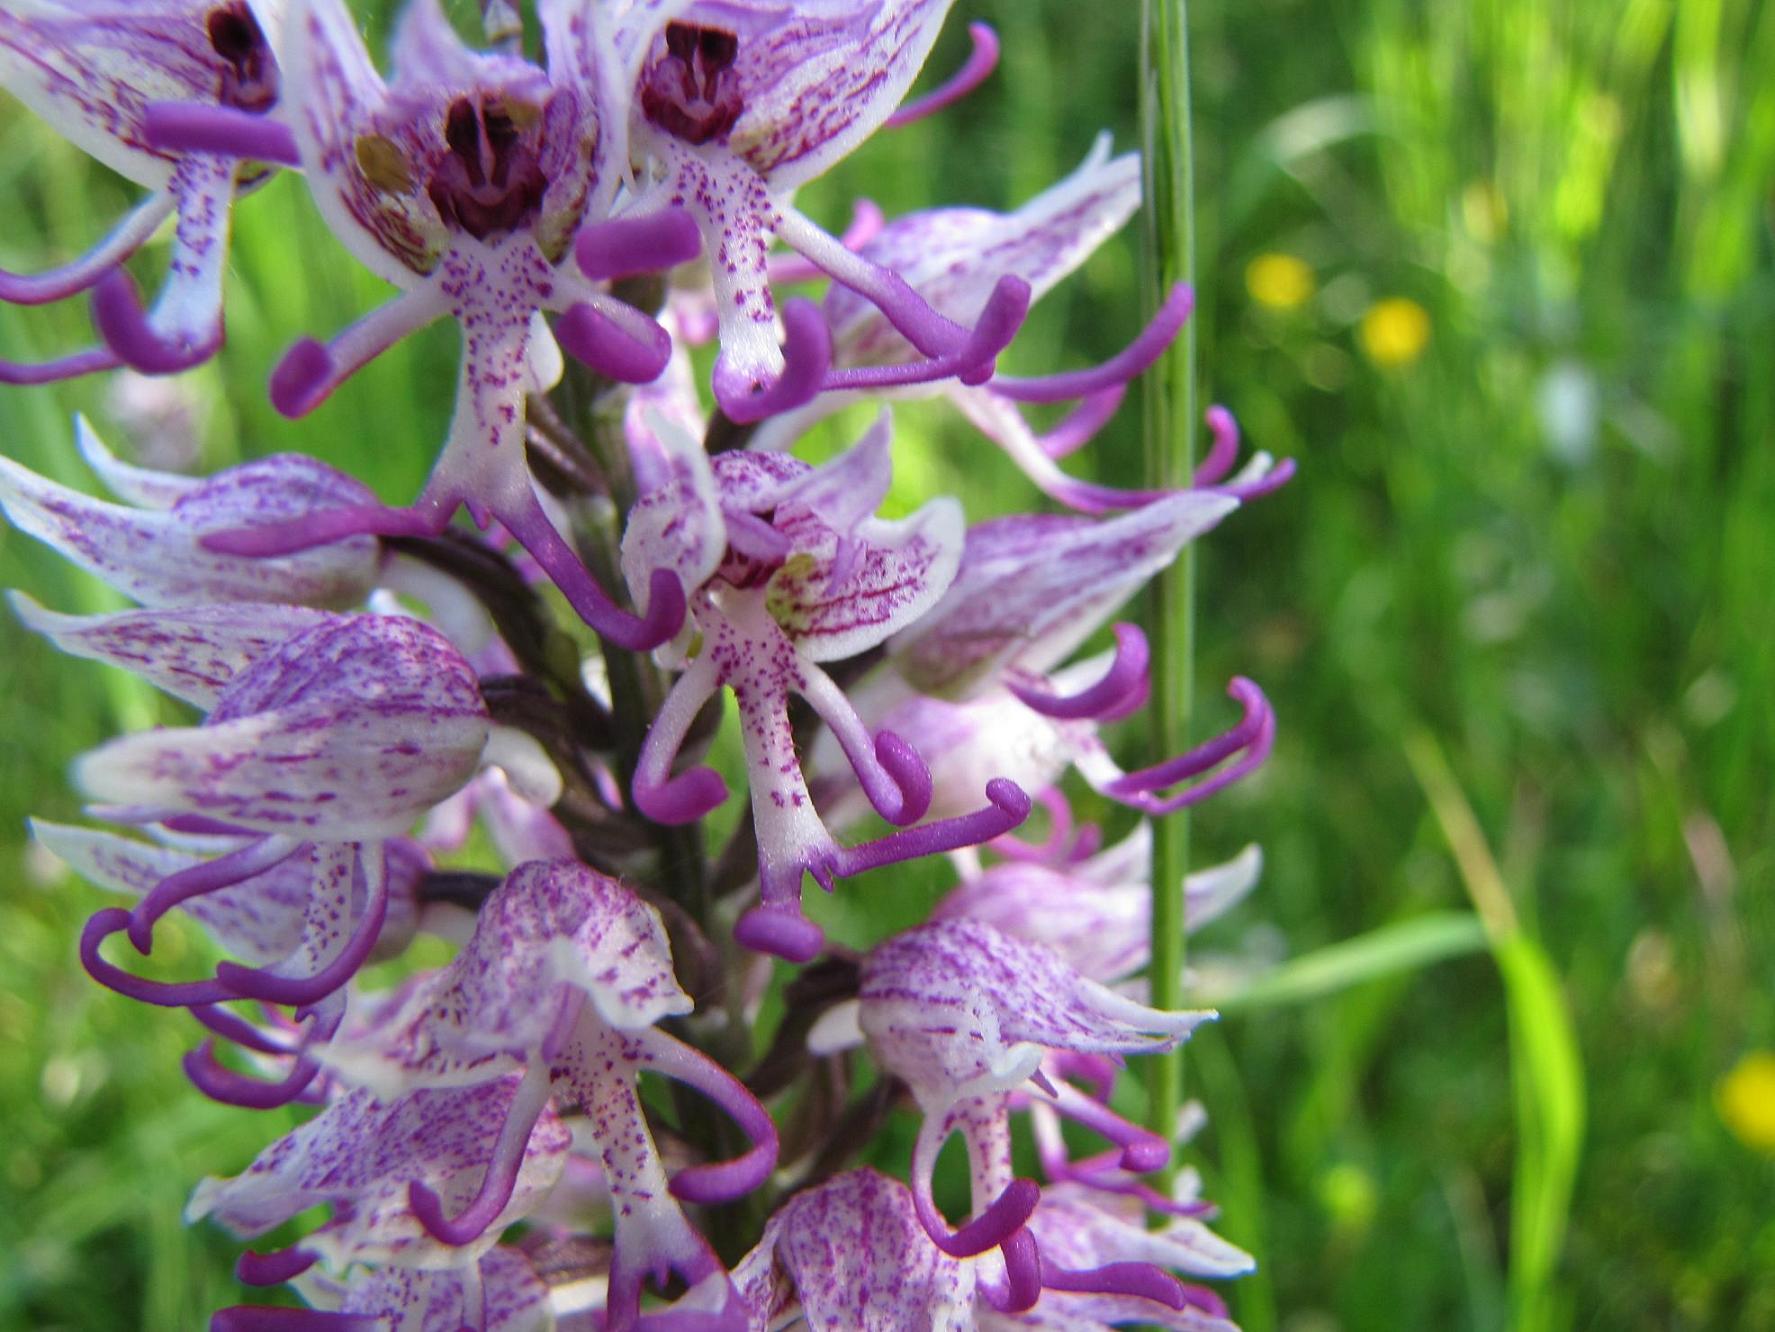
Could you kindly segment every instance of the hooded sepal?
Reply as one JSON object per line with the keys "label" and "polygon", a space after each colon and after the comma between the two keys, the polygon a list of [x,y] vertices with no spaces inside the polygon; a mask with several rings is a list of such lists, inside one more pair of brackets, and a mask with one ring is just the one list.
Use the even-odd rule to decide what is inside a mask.
{"label": "hooded sepal", "polygon": [[373,840],[398,834],[469,780],[480,761],[491,727],[473,669],[437,630],[404,616],[329,616],[326,622],[294,634],[231,680],[203,725],[126,736],[86,755],[76,764],[76,780],[92,798],[120,805],[137,820],[186,813],[219,819],[240,829],[338,841]]}
{"label": "hooded sepal", "polygon": [[[286,454],[242,464],[205,479],[187,479],[108,467],[100,474],[166,503],[134,507],[93,499],[0,457],[0,503],[15,527],[42,541],[138,603],[155,607],[198,605],[216,602],[259,602],[342,608],[359,605],[374,587],[381,565],[381,552],[372,536],[351,537],[291,555],[263,560],[216,552],[201,542],[208,533],[299,523],[307,516],[344,506],[375,502],[373,493],[350,477],[312,458]],[[97,440],[83,427],[83,439]]]}

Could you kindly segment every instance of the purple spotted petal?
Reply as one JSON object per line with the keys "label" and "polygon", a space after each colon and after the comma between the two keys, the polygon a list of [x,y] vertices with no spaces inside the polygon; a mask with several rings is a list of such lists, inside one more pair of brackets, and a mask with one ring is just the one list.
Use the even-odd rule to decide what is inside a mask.
{"label": "purple spotted petal", "polygon": [[621,1030],[642,1030],[664,1017],[690,1012],[691,1004],[674,977],[668,941],[657,911],[622,885],[574,861],[525,863],[512,873],[479,911],[474,936],[455,961],[399,996],[367,1026],[324,1053],[326,1059],[354,1079],[388,1092],[405,1085],[441,1085],[471,1081],[503,1070],[544,1045],[557,1021],[566,986],[584,992],[602,1020]]}
{"label": "purple spotted petal", "polygon": [[663,415],[650,414],[639,424],[646,427],[646,438],[636,440],[638,472],[643,458],[649,485],[630,509],[624,532],[621,555],[623,571],[632,595],[644,610],[655,571],[670,568],[687,589],[699,588],[717,571],[726,549],[727,533],[713,474],[700,440]]}
{"label": "purple spotted petal", "polygon": [[1163,1013],[1131,1002],[1073,970],[1053,950],[1007,936],[986,925],[966,920],[941,920],[918,927],[880,944],[867,958],[862,971],[860,1025],[880,1063],[908,1083],[928,1111],[968,1095],[1015,1087],[1033,1072],[1042,1050],[1127,1054],[1158,1052],[1172,1047],[1211,1014],[1200,1012]]}
{"label": "purple spotted petal", "polygon": [[253,603],[195,607],[183,610],[137,610],[87,616],[64,615],[44,609],[23,593],[9,594],[14,612],[27,627],[47,637],[64,652],[126,668],[167,692],[205,709],[213,707],[232,680],[295,633],[325,624],[333,618],[327,612]]}
{"label": "purple spotted petal", "polygon": [[352,1282],[338,1306],[338,1312],[382,1319],[390,1332],[457,1332],[465,1326],[484,1332],[543,1332],[555,1324],[549,1309],[549,1289],[526,1257],[515,1249],[497,1246],[479,1260],[479,1282],[470,1284],[459,1270],[426,1271],[390,1265]]}
{"label": "purple spotted petal", "polygon": [[[520,1078],[505,1077],[458,1089],[421,1090],[385,1104],[364,1090],[350,1092],[263,1152],[243,1174],[227,1180],[210,1178],[198,1186],[187,1208],[188,1221],[211,1216],[241,1239],[261,1235],[313,1205],[331,1204],[332,1218],[300,1243],[338,1271],[353,1262],[396,1262],[409,1266],[448,1266],[460,1259],[429,1236],[408,1204],[409,1183],[417,1181],[432,1189],[454,1210],[478,1190],[496,1137],[517,1094]],[[530,1137],[513,1194],[498,1222],[470,1252],[490,1248],[503,1225],[526,1214],[544,1195],[562,1169],[572,1136],[557,1116],[545,1109]]]}
{"label": "purple spotted petal", "polygon": [[[890,223],[859,251],[865,257],[901,275],[940,313],[959,323],[972,324],[984,309],[1000,274],[1011,273],[1030,283],[1033,299],[1040,299],[1126,223],[1140,204],[1139,161],[1133,153],[1112,159],[1106,134],[1074,173],[1008,215],[970,209],[945,209],[911,214]],[[909,361],[916,354],[873,305],[847,287],[835,284],[825,297],[825,310],[834,331],[835,350],[842,365]]]}
{"label": "purple spotted petal", "polygon": [[711,0],[686,12],[684,22],[703,22],[739,32],[738,50],[732,69],[741,110],[728,141],[731,149],[776,189],[790,190],[825,172],[867,138],[896,108],[915,79],[936,38],[953,0],[877,0],[816,8],[786,7],[771,0]]}
{"label": "purple spotted petal", "polygon": [[[1081,973],[1109,984],[1142,970],[1150,956],[1151,870],[1151,827],[1143,822],[1125,842],[1077,865],[1003,862],[962,883],[936,905],[934,919],[964,918],[982,921],[1006,934],[1050,947]],[[1255,886],[1263,861],[1257,847],[1250,847],[1228,863],[1189,874],[1185,883],[1187,927],[1193,931],[1230,908]]]}
{"label": "purple spotted petal", "polygon": [[366,487],[327,465],[301,455],[279,455],[234,467],[188,487],[163,508],[132,508],[97,500],[41,477],[9,459],[0,458],[0,503],[15,526],[45,543],[136,601],[149,606],[180,606],[222,601],[278,602],[342,608],[361,603],[375,584],[381,555],[373,537],[353,538],[294,555],[262,560],[212,552],[199,543],[205,533],[283,523],[331,508],[375,501]]}
{"label": "purple spotted petal", "polygon": [[1133,591],[1170,562],[1184,544],[1211,528],[1237,505],[1224,496],[1185,492],[1104,521],[1053,515],[1011,517],[980,524],[969,530],[956,579],[941,604],[889,647],[901,672],[921,690],[962,693],[979,688],[1007,666],[1042,673],[1064,658],[1109,617]]}
{"label": "purple spotted petal", "polygon": [[413,619],[365,615],[339,618],[294,635],[231,681],[205,725],[148,732],[120,738],[80,759],[75,778],[92,798],[140,810],[205,815],[245,828],[338,840],[372,840],[401,832],[434,804],[454,793],[474,774],[490,729],[473,669],[439,633]]}
{"label": "purple spotted petal", "polygon": [[776,527],[793,542],[794,554],[771,579],[767,591],[769,611],[809,661],[837,660],[872,648],[903,627],[913,624],[935,604],[953,580],[961,552],[963,519],[959,503],[941,496],[901,521],[866,520],[847,538],[815,518],[780,517]]}
{"label": "purple spotted petal", "polygon": [[818,1187],[792,1196],[771,1219],[758,1249],[736,1269],[736,1281],[751,1276],[758,1325],[774,1326],[775,1282],[762,1279],[768,1274],[787,1283],[811,1332],[897,1332],[910,1328],[960,1332],[974,1327],[975,1277],[973,1265],[944,1255],[926,1236],[916,1217],[911,1193],[904,1184],[866,1168],[844,1174]]}

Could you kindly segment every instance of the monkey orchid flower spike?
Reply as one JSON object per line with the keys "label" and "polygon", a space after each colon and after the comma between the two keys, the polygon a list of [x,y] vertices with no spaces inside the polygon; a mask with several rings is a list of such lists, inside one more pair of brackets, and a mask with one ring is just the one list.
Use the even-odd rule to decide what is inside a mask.
{"label": "monkey orchid flower spike", "polygon": [[40,476],[7,458],[0,458],[0,504],[15,527],[43,541],[136,602],[153,608],[235,602],[283,603],[341,609],[363,604],[383,569],[382,552],[374,538],[358,535],[283,558],[257,559],[206,550],[201,538],[208,533],[300,521],[305,515],[346,504],[374,503],[370,489],[323,463],[302,455],[284,454],[248,462],[204,479],[132,467],[113,457],[84,420],[76,420],[77,443],[90,466],[127,505],[95,500]]}
{"label": "monkey orchid flower spike", "polygon": [[309,1311],[242,1306],[221,1310],[211,1320],[210,1332],[460,1332],[545,1332],[554,1327],[548,1287],[524,1253],[509,1247],[492,1248],[471,1267],[433,1269],[387,1266],[376,1270],[360,1269],[342,1281],[311,1270],[292,1281],[312,1307]]}
{"label": "monkey orchid flower spike", "polygon": [[[1021,1088],[1111,1141],[1125,1166],[1142,1172],[1160,1168],[1170,1156],[1166,1141],[1119,1118],[1070,1084],[1041,1074],[1043,1058],[1059,1054],[1120,1056],[1171,1050],[1212,1012],[1164,1013],[1139,1004],[1076,972],[1053,950],[1007,936],[980,922],[951,919],[920,925],[877,946],[863,962],[856,1026],[880,1067],[907,1083],[925,1116],[912,1155],[911,1188],[919,1222],[934,1244],[952,1257],[970,1257],[998,1247],[1007,1269],[998,1307],[1013,1313],[1031,1307],[1041,1288],[1143,1294],[1181,1303],[1175,1282],[1157,1270],[1115,1264],[1081,1272],[1045,1261],[1027,1224],[1041,1197],[1036,1183],[1012,1177],[1010,1143],[1011,1096]],[[932,1178],[941,1146],[958,1131],[963,1136],[972,1173],[973,1218],[953,1230],[932,1198]]]}
{"label": "monkey orchid flower spike", "polygon": [[[435,630],[405,617],[339,616],[284,607],[245,605],[79,617],[56,616],[20,601],[27,622],[69,652],[121,665],[209,712],[202,726],[158,729],[117,739],[77,761],[76,780],[113,820],[234,839],[223,853],[162,876],[134,908],[107,907],[91,918],[81,940],[81,960],[100,983],[145,1002],[178,1006],[211,1005],[242,997],[307,1007],[333,996],[369,957],[391,905],[386,844],[467,782],[483,759],[492,731],[475,676],[462,656]],[[301,943],[286,965],[255,969],[225,960],[212,980],[170,984],[137,978],[102,958],[100,944],[123,931],[141,954],[151,950],[154,926],[169,909],[233,887],[256,909],[301,909]],[[290,920],[263,920],[260,952],[298,929]],[[287,863],[281,873],[308,874],[307,895],[261,879]]]}
{"label": "monkey orchid flower spike", "polygon": [[[646,1275],[662,1287],[672,1273],[723,1307],[735,1302],[717,1258],[683,1215],[677,1199],[704,1204],[732,1200],[759,1186],[774,1168],[778,1141],[770,1117],[737,1080],[704,1055],[655,1027],[661,1018],[689,1013],[692,1002],[677,984],[660,915],[625,887],[573,861],[527,863],[513,872],[481,909],[473,937],[453,964],[401,992],[357,1027],[348,1016],[345,1033],[321,1054],[341,1077],[389,1098],[417,1088],[462,1087],[521,1073],[520,1089],[507,1114],[486,1122],[485,1169],[472,1196],[443,1197],[427,1183],[415,1184],[410,1205],[428,1233],[447,1244],[473,1245],[505,1211],[537,1118],[553,1100],[586,1116],[612,1200],[616,1228],[606,1312],[609,1329],[634,1328]],[[728,1112],[751,1141],[750,1150],[735,1160],[690,1166],[668,1180],[637,1095],[635,1077],[645,1070],[684,1083]]]}
{"label": "monkey orchid flower spike", "polygon": [[[459,384],[449,438],[424,492],[410,511],[359,503],[278,526],[208,537],[209,546],[239,554],[278,555],[365,531],[392,535],[437,533],[463,504],[480,524],[495,518],[529,551],[590,625],[624,647],[651,647],[674,634],[682,621],[682,593],[665,574],[652,589],[645,623],[615,607],[553,525],[533,491],[524,451],[524,397],[558,378],[560,346],[615,381],[646,382],[664,370],[672,340],[652,319],[612,298],[595,282],[668,266],[696,255],[696,229],[682,213],[601,223],[622,165],[608,161],[588,40],[565,0],[543,5],[548,71],[512,55],[475,53],[462,45],[435,0],[411,0],[394,37],[394,82],[382,82],[342,0],[292,0],[284,49],[292,123],[303,166],[321,212],[359,259],[404,292],[327,345],[307,339],[293,348],[271,377],[272,402],[287,415],[302,416],[381,350],[423,325],[450,315],[462,329]],[[563,313],[553,334],[541,316],[543,310]]]}
{"label": "monkey orchid flower spike", "polygon": [[[656,416],[655,433],[672,452],[668,461],[649,464],[662,481],[635,505],[624,540],[622,564],[637,597],[661,566],[673,568],[691,590],[691,622],[702,642],[655,720],[642,749],[632,790],[637,808],[660,823],[691,822],[727,799],[727,785],[711,768],[672,774],[673,763],[699,709],[723,686],[732,690],[738,703],[759,855],[761,905],[742,916],[735,935],[745,945],[801,962],[814,956],[823,935],[800,911],[804,872],[829,889],[834,878],[996,837],[1023,821],[1028,799],[1008,783],[985,782],[988,806],[969,814],[911,829],[929,807],[930,777],[917,753],[890,731],[870,732],[819,663],[855,656],[879,644],[934,606],[953,578],[961,540],[961,510],[951,499],[935,499],[903,521],[872,517],[889,487],[891,423],[885,413],[853,448],[818,470],[785,455],[730,451],[708,461],[697,442]],[[858,846],[839,846],[815,809],[796,753],[789,712],[791,696],[802,697],[827,726],[875,811],[903,830]]]}
{"label": "monkey orchid flower spike", "polygon": [[614,31],[615,47],[639,61],[630,131],[631,153],[646,166],[640,190],[689,210],[701,229],[713,280],[721,348],[714,375],[714,395],[730,418],[748,422],[799,405],[837,381],[829,379],[830,343],[824,320],[812,303],[793,301],[785,308],[786,348],[779,348],[767,255],[773,236],[871,304],[924,359],[884,371],[851,371],[844,387],[880,386],[954,376],[972,381],[991,375],[993,360],[1021,323],[1030,292],[1015,275],[999,279],[973,327],[956,323],[919,296],[900,274],[848,249],[792,207],[793,190],[827,171],[888,120],[923,65],[953,0],[847,0],[815,6],[786,6],[778,0],[699,0],[686,6],[634,5]]}
{"label": "monkey orchid flower spike", "polygon": [[[0,273],[0,300],[35,305],[92,290],[94,321],[104,344],[37,366],[0,363],[0,383],[38,383],[125,365],[148,374],[175,373],[210,358],[222,341],[222,278],[228,254],[230,216],[236,194],[266,179],[270,162],[287,156],[287,133],[271,118],[280,98],[280,71],[274,53],[278,4],[240,0],[11,0],[0,14],[0,83],[75,144],[150,193],[89,252],[61,268],[37,274]],[[160,146],[155,133],[155,113],[172,102],[259,125],[250,159]],[[167,279],[151,311],[144,313],[123,263],[170,217],[177,218]]]}

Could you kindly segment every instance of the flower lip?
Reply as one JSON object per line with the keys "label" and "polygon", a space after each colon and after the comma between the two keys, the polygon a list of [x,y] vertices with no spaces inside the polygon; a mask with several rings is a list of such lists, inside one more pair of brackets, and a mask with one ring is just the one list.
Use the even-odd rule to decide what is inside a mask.
{"label": "flower lip", "polygon": [[673,21],[665,29],[666,53],[645,72],[640,90],[640,105],[647,119],[672,136],[693,145],[726,139],[744,108],[731,72],[738,53],[738,35],[723,29]]}
{"label": "flower lip", "polygon": [[279,69],[263,31],[245,0],[232,0],[209,11],[206,22],[206,30],[211,47],[222,62],[218,100],[222,105],[255,114],[268,113],[278,100],[280,89]]}

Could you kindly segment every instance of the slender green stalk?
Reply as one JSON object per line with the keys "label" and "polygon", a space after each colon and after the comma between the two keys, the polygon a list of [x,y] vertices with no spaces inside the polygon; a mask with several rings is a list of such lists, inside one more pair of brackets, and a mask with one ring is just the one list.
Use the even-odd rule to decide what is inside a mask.
{"label": "slender green stalk", "polygon": [[[1145,198],[1144,301],[1150,315],[1176,282],[1193,280],[1195,241],[1186,0],[1143,0],[1141,106]],[[1193,678],[1194,559],[1187,545],[1178,561],[1153,583],[1151,616],[1155,759],[1187,748]],[[1195,419],[1194,321],[1147,375],[1144,394],[1147,485],[1158,490],[1187,486],[1193,465]],[[1185,939],[1183,881],[1190,856],[1187,812],[1157,822],[1153,871],[1151,997],[1158,1008],[1181,1008]],[[1148,1060],[1149,1125],[1169,1139],[1174,1132],[1184,1084],[1180,1052]]]}

